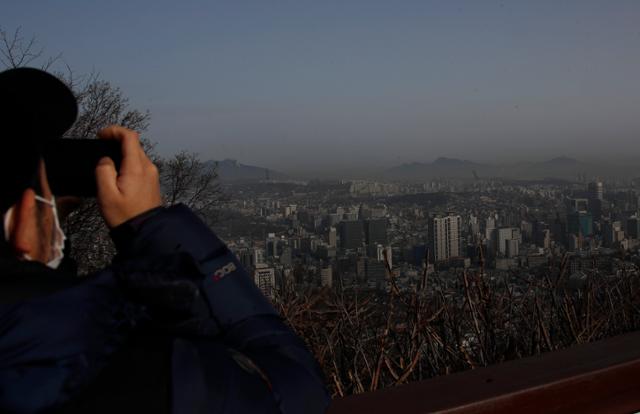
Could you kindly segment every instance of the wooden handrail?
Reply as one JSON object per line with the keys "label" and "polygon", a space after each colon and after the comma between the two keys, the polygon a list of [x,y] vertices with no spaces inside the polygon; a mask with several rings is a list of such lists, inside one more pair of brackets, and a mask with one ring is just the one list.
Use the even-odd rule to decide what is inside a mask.
{"label": "wooden handrail", "polygon": [[630,413],[640,411],[640,331],[548,353],[537,356],[507,362],[487,367],[440,377],[374,392],[334,399],[328,414],[361,413],[369,414],[384,413],[420,414],[436,412],[455,413],[565,413],[578,412],[582,413],[611,412]]}

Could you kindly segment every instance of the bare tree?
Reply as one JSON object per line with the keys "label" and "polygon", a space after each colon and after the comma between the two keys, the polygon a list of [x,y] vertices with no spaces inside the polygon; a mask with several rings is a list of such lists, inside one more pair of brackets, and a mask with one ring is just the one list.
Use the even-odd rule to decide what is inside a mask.
{"label": "bare tree", "polygon": [[[150,115],[148,111],[143,112],[129,107],[129,102],[120,89],[109,82],[101,79],[99,74],[93,73],[87,76],[77,76],[70,67],[63,62],[61,53],[53,57],[43,58],[44,50],[38,47],[36,37],[25,39],[22,35],[20,26],[12,34],[0,27],[0,68],[7,69],[29,66],[37,66],[44,70],[50,71],[68,85],[76,97],[79,109],[79,115],[74,125],[66,132],[65,137],[78,138],[93,138],[99,130],[109,125],[116,124],[141,132],[146,131],[149,125]],[[152,149],[153,145],[148,141],[144,141],[145,149]],[[59,63],[64,66],[62,70],[54,70],[55,63]]]}
{"label": "bare tree", "polygon": [[311,291],[307,292],[288,290],[277,296],[275,304],[288,322],[306,341],[324,371],[334,397],[362,393],[424,379],[538,354],[605,338],[640,328],[640,273],[634,268],[612,275],[595,267],[585,273],[587,278],[578,282],[570,276],[567,259],[554,257],[547,268],[530,269],[526,274],[514,270],[497,277],[488,277],[482,267],[478,270],[460,269],[454,276],[450,273],[432,273],[427,280],[426,266],[421,283],[417,277],[412,284],[399,290],[393,273],[387,265],[387,291],[360,290],[358,286],[348,289]]}
{"label": "bare tree", "polygon": [[211,162],[202,162],[195,153],[182,151],[172,157],[159,163],[162,187],[166,203],[172,205],[183,202],[201,216],[208,224],[212,224],[217,218],[220,204],[222,200],[222,192],[219,184],[216,164]]}
{"label": "bare tree", "polygon": [[61,54],[46,59],[42,62],[43,49],[37,47],[37,42],[35,37],[31,37],[28,41],[22,37],[21,31],[21,27],[17,27],[12,34],[0,28],[0,64],[6,68],[14,68],[26,66],[37,62],[43,70],[49,69],[53,64],[61,59]]}
{"label": "bare tree", "polygon": [[[79,116],[75,123],[66,133],[65,137],[82,138],[95,137],[99,130],[109,125],[117,124],[139,132],[145,132],[149,126],[150,116],[149,111],[143,112],[129,107],[129,101],[118,87],[113,86],[110,82],[100,79],[99,75],[93,74],[83,79],[75,79],[72,74],[63,78],[75,94],[79,109]],[[145,142],[146,147],[152,146],[149,142]]]}

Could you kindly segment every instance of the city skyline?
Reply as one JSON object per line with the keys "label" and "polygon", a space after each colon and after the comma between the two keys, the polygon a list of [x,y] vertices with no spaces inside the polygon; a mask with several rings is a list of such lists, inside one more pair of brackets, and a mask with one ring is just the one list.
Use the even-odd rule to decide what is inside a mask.
{"label": "city skyline", "polygon": [[[310,182],[306,183],[261,182],[229,184],[230,195],[222,209],[227,212],[216,228],[243,265],[252,270],[255,284],[267,295],[285,307],[301,297],[317,299],[297,315],[303,328],[314,322],[310,337],[330,344],[322,355],[323,369],[336,380],[329,385],[336,396],[350,395],[358,382],[349,371],[336,370],[335,360],[359,371],[364,378],[372,374],[364,359],[334,358],[347,352],[370,352],[371,360],[380,353],[377,347],[362,346],[361,337],[379,344],[380,332],[390,330],[388,355],[406,362],[409,345],[422,331],[441,339],[425,339],[436,358],[416,348],[415,360],[425,371],[449,354],[462,370],[477,368],[467,361],[479,361],[492,354],[489,365],[534,355],[538,361],[547,352],[578,344],[573,326],[580,326],[588,332],[585,342],[599,341],[619,333],[615,329],[623,319],[635,324],[622,332],[637,331],[637,319],[632,317],[637,301],[638,271],[640,263],[640,183],[588,181],[582,183],[493,181],[461,182],[434,180],[429,183]],[[410,382],[423,380],[422,375],[408,368]],[[389,375],[383,387],[396,386],[397,375]],[[338,340],[330,335],[341,329]],[[450,374],[435,370],[433,376]],[[474,338],[484,338],[489,347]],[[353,342],[341,338],[353,335]],[[514,346],[523,351],[514,354]]]}
{"label": "city skyline", "polygon": [[388,3],[382,1],[245,3],[215,2],[95,4],[73,1],[59,4],[8,4],[0,26],[10,32],[21,26],[24,38],[35,37],[48,55],[62,53],[64,61],[80,74],[96,72],[122,90],[134,108],[151,111],[151,126],[147,134],[164,156],[182,149],[197,152],[204,159],[237,159],[244,163],[298,173],[317,171],[390,168],[404,163],[427,162],[442,156],[482,162],[539,161],[563,155],[591,162],[631,162],[639,151],[640,67],[640,31],[635,27],[640,15],[640,5],[632,1],[501,2],[439,1]]}
{"label": "city skyline", "polygon": [[315,171],[292,172],[282,169],[275,169],[246,164],[238,160],[229,159],[208,161],[206,165],[215,164],[218,176],[223,182],[254,181],[271,181],[342,180],[354,180],[390,182],[426,182],[436,179],[448,179],[468,181],[489,180],[545,180],[554,179],[577,182],[585,182],[589,180],[616,180],[636,181],[640,175],[640,166],[635,163],[612,162],[604,163],[590,163],[567,157],[557,157],[538,162],[534,161],[522,162],[513,161],[506,163],[479,163],[475,161],[441,157],[430,162],[406,163],[388,168],[381,167],[377,169],[327,169]]}

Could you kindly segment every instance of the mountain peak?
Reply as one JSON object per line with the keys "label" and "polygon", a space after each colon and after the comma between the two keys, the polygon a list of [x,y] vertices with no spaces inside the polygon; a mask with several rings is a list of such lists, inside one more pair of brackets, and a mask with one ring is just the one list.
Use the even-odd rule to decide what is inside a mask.
{"label": "mountain peak", "polygon": [[218,161],[219,164],[226,164],[232,166],[237,167],[241,164],[237,161],[239,160],[233,159],[228,158],[221,161]]}
{"label": "mountain peak", "polygon": [[221,161],[208,161],[208,163],[213,163],[217,164],[217,169],[218,175],[222,181],[249,181],[272,180],[282,180],[289,179],[289,177],[281,172],[272,170],[268,168],[243,164],[234,159],[225,159]]}

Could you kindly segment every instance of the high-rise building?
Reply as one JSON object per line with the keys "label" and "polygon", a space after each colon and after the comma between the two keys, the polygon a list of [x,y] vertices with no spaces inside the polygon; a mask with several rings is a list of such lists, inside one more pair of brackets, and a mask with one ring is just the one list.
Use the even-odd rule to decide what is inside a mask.
{"label": "high-rise building", "polygon": [[342,219],[342,215],[334,214],[329,214],[328,217],[328,224],[331,226],[333,226],[340,222]]}
{"label": "high-rise building", "polygon": [[254,282],[266,297],[271,298],[275,298],[275,269],[264,265],[258,265],[254,272]]}
{"label": "high-rise building", "polygon": [[494,217],[489,216],[485,221],[485,239],[490,241],[493,237],[493,233],[496,228],[496,221],[495,217]]}
{"label": "high-rise building", "polygon": [[575,211],[567,214],[567,230],[569,234],[572,234],[577,236],[580,235],[583,237],[588,237],[593,235],[593,220],[591,214],[583,211]]}
{"label": "high-rise building", "polygon": [[589,204],[588,199],[582,198],[575,198],[571,199],[568,199],[568,207],[570,212],[587,212],[588,210],[588,206]]}
{"label": "high-rise building", "polygon": [[365,240],[368,245],[379,244],[383,245],[387,244],[387,220],[367,220],[364,224],[365,236]]}
{"label": "high-rise building", "polygon": [[363,220],[368,219],[371,217],[371,211],[369,207],[363,204],[361,204],[358,212],[359,218]]}
{"label": "high-rise building", "polygon": [[588,212],[592,214],[592,218],[599,221],[602,217],[604,194],[604,189],[602,181],[596,181],[588,183],[587,188],[588,208]]}
{"label": "high-rise building", "polygon": [[284,208],[284,216],[287,217],[294,215],[297,211],[297,206],[295,205],[289,205]]}
{"label": "high-rise building", "polygon": [[604,198],[604,187],[602,182],[600,181],[596,181],[594,182],[590,182],[587,187],[588,197],[589,199],[598,200],[602,201]]}
{"label": "high-rise building", "polygon": [[293,253],[291,247],[285,246],[283,249],[282,253],[279,255],[279,259],[281,264],[287,266],[291,266],[293,262]]}
{"label": "high-rise building", "polygon": [[430,233],[430,251],[434,258],[435,262],[441,262],[453,258],[462,256],[461,243],[461,231],[462,221],[459,215],[450,214],[446,216],[437,216],[432,218],[430,222],[431,224],[429,229]]}
{"label": "high-rise building", "polygon": [[593,219],[598,220],[602,219],[603,205],[603,200],[595,198],[596,199],[589,199],[589,206],[588,210],[592,215]]}
{"label": "high-rise building", "polygon": [[328,235],[328,244],[330,248],[336,248],[337,246],[337,232],[335,227],[331,227],[329,230]]}
{"label": "high-rise building", "polygon": [[359,219],[357,210],[356,212],[348,212],[344,213],[343,217],[345,221],[356,221]]}
{"label": "high-rise building", "polygon": [[344,249],[357,249],[363,246],[365,240],[364,239],[363,223],[360,221],[344,221],[340,223],[340,233],[341,247]]}
{"label": "high-rise building", "polygon": [[612,247],[616,243],[621,241],[625,238],[625,234],[622,225],[621,221],[615,221],[611,222],[606,220],[603,224],[602,229],[603,242],[606,247]]}
{"label": "high-rise building", "polygon": [[333,279],[332,268],[329,266],[321,269],[320,274],[320,279],[322,288],[323,287],[332,287],[333,285]]}
{"label": "high-rise building", "polygon": [[517,256],[519,252],[519,245],[521,242],[521,233],[519,228],[511,227],[504,228],[496,229],[496,244],[497,254],[508,258],[512,258]]}
{"label": "high-rise building", "polygon": [[520,228],[522,239],[525,241],[531,241],[533,238],[533,223],[530,222],[525,220],[522,220],[520,224]]}
{"label": "high-rise building", "polygon": [[278,239],[275,234],[276,233],[269,233],[266,240],[265,244],[266,248],[265,247],[267,257],[277,257],[278,255]]}
{"label": "high-rise building", "polygon": [[505,256],[508,258],[513,258],[518,256],[519,252],[519,240],[517,239],[510,239],[505,241],[506,246],[505,251]]}
{"label": "high-rise building", "polygon": [[551,246],[551,233],[549,229],[541,229],[537,235],[536,233],[536,245],[543,247],[545,249],[549,249]]}
{"label": "high-rise building", "polygon": [[629,238],[635,239],[639,239],[640,237],[640,220],[637,216],[633,216],[628,219],[626,229],[627,227],[627,231],[626,233],[628,234]]}
{"label": "high-rise building", "polygon": [[385,249],[383,245],[377,244],[379,245],[375,245],[375,256],[374,255],[370,255],[370,257],[375,257],[379,261],[385,262],[384,261]]}
{"label": "high-rise building", "polygon": [[480,232],[480,223],[477,217],[472,214],[469,218],[469,233],[473,236],[471,237],[476,237]]}
{"label": "high-rise building", "polygon": [[253,248],[252,253],[252,265],[253,267],[257,267],[259,265],[264,263],[264,250],[260,248]]}
{"label": "high-rise building", "polygon": [[386,269],[385,264],[377,260],[371,259],[365,259],[364,262],[365,273],[368,284],[374,286],[372,285],[380,286],[384,281],[386,277]]}
{"label": "high-rise building", "polygon": [[568,237],[568,246],[567,246],[569,251],[573,252],[581,250],[584,242],[584,240],[582,236],[578,236],[574,234],[569,234]]}
{"label": "high-rise building", "polygon": [[253,267],[252,251],[250,249],[246,249],[242,249],[236,250],[236,254],[240,262],[243,267],[248,268]]}
{"label": "high-rise building", "polygon": [[551,240],[551,232],[547,223],[543,221],[535,221],[533,224],[533,242],[538,246],[545,248],[549,248]]}

